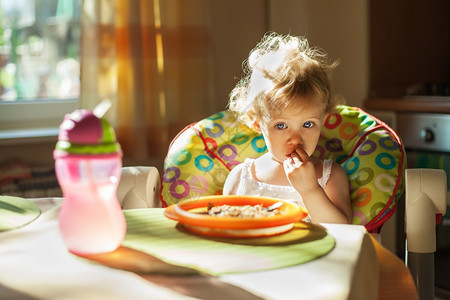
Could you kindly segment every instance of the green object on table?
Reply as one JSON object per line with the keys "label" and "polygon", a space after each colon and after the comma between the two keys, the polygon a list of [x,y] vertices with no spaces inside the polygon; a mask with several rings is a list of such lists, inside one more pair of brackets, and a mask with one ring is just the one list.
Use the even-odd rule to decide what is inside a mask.
{"label": "green object on table", "polygon": [[293,230],[282,235],[265,238],[234,239],[212,238],[195,235],[187,232],[176,222],[163,216],[163,209],[136,209],[124,211],[127,222],[127,233],[122,246],[127,247],[147,253],[169,263],[192,268],[213,275],[217,275],[229,273],[239,273],[259,271],[287,267],[311,261],[326,254],[334,248],[335,240],[324,228],[315,225],[299,223]]}
{"label": "green object on table", "polygon": [[0,231],[4,231],[14,229],[25,225],[35,220],[39,216],[41,212],[38,206],[34,203],[29,200],[23,198],[8,196],[0,196]]}

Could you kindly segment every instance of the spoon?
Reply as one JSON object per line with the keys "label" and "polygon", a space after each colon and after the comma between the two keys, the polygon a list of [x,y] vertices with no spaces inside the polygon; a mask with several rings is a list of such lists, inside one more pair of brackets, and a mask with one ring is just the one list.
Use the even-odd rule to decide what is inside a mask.
{"label": "spoon", "polygon": [[269,211],[272,211],[282,206],[283,204],[283,202],[277,202],[271,205],[266,208],[268,212]]}

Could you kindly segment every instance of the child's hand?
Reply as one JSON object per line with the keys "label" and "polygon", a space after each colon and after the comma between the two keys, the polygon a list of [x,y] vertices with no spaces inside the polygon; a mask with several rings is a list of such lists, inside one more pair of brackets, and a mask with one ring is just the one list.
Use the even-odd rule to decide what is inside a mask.
{"label": "child's hand", "polygon": [[320,187],[318,183],[314,164],[308,155],[304,150],[300,149],[296,149],[283,163],[284,169],[289,181],[294,188],[302,195],[313,189]]}

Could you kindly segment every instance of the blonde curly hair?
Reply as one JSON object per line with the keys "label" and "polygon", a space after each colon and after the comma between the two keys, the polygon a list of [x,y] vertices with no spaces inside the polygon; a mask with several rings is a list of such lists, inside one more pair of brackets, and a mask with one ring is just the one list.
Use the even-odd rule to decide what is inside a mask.
{"label": "blonde curly hair", "polygon": [[240,121],[251,128],[254,120],[266,121],[270,119],[270,111],[282,109],[292,103],[293,99],[299,96],[310,100],[320,99],[325,113],[332,112],[337,104],[336,98],[331,96],[330,81],[330,76],[333,69],[337,66],[337,62],[330,63],[325,52],[318,48],[310,47],[306,38],[287,35],[281,35],[274,33],[267,33],[250,53],[243,67],[244,75],[230,94],[228,108],[237,114]]}

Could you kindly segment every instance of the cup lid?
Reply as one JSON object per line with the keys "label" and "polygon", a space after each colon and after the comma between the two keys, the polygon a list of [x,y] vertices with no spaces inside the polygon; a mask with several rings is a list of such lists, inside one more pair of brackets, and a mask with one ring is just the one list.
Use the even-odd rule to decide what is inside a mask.
{"label": "cup lid", "polygon": [[106,154],[121,153],[121,149],[119,143],[117,143],[114,129],[106,119],[97,117],[91,110],[79,109],[71,113],[66,115],[59,128],[59,132],[58,141],[54,150],[61,155],[73,154],[78,155],[91,155]]}

